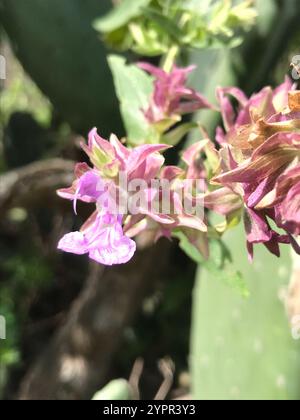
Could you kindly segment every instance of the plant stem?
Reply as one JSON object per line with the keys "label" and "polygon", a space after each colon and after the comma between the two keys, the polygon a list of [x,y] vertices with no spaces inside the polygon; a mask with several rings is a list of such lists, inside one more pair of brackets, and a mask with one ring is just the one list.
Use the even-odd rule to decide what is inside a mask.
{"label": "plant stem", "polygon": [[175,63],[177,57],[180,51],[180,47],[177,45],[173,45],[168,52],[164,58],[162,68],[163,66],[164,71],[169,72],[171,71]]}

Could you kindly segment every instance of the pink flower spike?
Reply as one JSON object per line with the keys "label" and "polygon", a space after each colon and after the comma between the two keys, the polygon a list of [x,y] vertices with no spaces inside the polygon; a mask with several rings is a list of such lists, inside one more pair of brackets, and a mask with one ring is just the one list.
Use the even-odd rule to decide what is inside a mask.
{"label": "pink flower spike", "polygon": [[83,145],[84,150],[86,151],[95,168],[99,173],[103,179],[108,179],[112,180],[117,177],[120,172],[123,172],[127,177],[129,181],[134,178],[144,179],[148,181],[157,176],[164,162],[164,158],[160,153],[172,146],[161,144],[147,144],[130,149],[124,146],[115,135],[111,135],[109,142],[103,139],[97,134],[97,130],[93,129],[90,133],[89,138],[89,146]]}
{"label": "pink flower spike", "polygon": [[206,108],[211,109],[215,108],[199,93],[194,90],[187,87],[187,77],[195,68],[195,66],[191,66],[186,68],[177,68],[175,65],[169,73],[148,63],[139,63],[139,67],[155,77],[154,88],[150,103],[149,108],[144,111],[146,117],[150,124],[154,124],[168,120],[173,121],[173,125],[178,121],[178,117],[187,113],[191,113],[197,110]]}

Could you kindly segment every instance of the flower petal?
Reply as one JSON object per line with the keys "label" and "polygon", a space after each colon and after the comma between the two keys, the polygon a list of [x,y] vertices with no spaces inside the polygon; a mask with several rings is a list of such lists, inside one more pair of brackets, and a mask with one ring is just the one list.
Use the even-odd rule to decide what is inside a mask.
{"label": "flower petal", "polygon": [[251,209],[246,209],[244,216],[245,227],[247,235],[248,242],[252,244],[256,243],[260,243],[269,242],[272,237],[272,233],[270,228],[266,221],[265,217],[263,214],[256,212]]}
{"label": "flower petal", "polygon": [[96,202],[99,198],[105,191],[105,183],[98,174],[94,171],[89,171],[84,174],[78,181],[76,190],[74,196],[74,211],[76,214],[76,208],[77,200],[80,200],[84,202],[91,203]]}
{"label": "flower petal", "polygon": [[88,243],[86,239],[84,234],[81,232],[71,232],[73,233],[66,234],[60,241],[58,245],[58,249],[62,250],[62,251],[75,254],[80,255],[86,254],[88,251]]}
{"label": "flower petal", "polygon": [[132,258],[136,250],[136,243],[128,237],[123,235],[121,224],[117,224],[111,227],[107,227],[99,238],[99,242],[92,247],[89,252],[89,257],[99,263],[108,266],[123,264],[129,262]]}
{"label": "flower petal", "polygon": [[204,203],[205,207],[216,212],[217,213],[225,216],[240,209],[242,206],[242,201],[240,196],[234,193],[230,188],[224,187],[208,194],[204,198]]}

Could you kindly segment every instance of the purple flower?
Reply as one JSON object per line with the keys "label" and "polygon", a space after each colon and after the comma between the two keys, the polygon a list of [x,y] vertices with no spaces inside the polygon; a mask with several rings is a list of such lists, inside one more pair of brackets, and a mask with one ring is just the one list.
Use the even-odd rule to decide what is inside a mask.
{"label": "purple flower", "polygon": [[[73,184],[70,188],[62,189],[57,192],[60,197],[74,201],[74,211],[77,215],[76,206],[78,200],[88,203],[96,203],[104,192],[106,191],[106,187],[105,183],[95,169],[93,170],[87,167],[87,171],[82,174]],[[78,171],[78,165],[77,168]]]}
{"label": "purple flower", "polygon": [[260,208],[269,208],[274,206],[275,214],[275,218],[277,225],[287,231],[291,235],[300,236],[300,163],[295,166],[288,168],[278,179],[274,188],[269,194],[265,196],[259,204]]}
{"label": "purple flower", "polygon": [[175,66],[170,73],[168,73],[148,63],[139,63],[139,67],[148,72],[155,77],[154,89],[149,108],[145,111],[145,115],[148,121],[152,124],[162,123],[163,126],[168,128],[181,119],[181,115],[192,113],[200,109],[206,108],[213,109],[212,105],[200,94],[194,90],[187,87],[187,77],[195,68],[195,66],[191,66],[186,68],[179,68]]}
{"label": "purple flower", "polygon": [[139,146],[132,149],[126,148],[115,135],[111,135],[110,140],[108,141],[99,136],[95,127],[89,134],[89,138],[88,145],[82,144],[83,148],[88,155],[95,168],[103,179],[116,179],[121,171],[126,175],[128,180],[139,178],[149,181],[157,175],[161,168],[164,162],[163,156],[158,153],[171,147],[164,144],[148,144]]}
{"label": "purple flower", "polygon": [[[252,150],[259,146],[272,135],[280,131],[287,131],[279,126],[269,126],[268,124],[279,122],[283,112],[288,111],[289,101],[289,93],[294,90],[293,82],[287,77],[284,83],[274,90],[269,87],[264,88],[259,93],[252,95],[249,100],[246,95],[240,90],[234,87],[217,89],[217,97],[220,105],[223,121],[224,128],[218,127],[216,138],[219,144],[228,144],[239,149],[248,157]],[[229,98],[233,98],[238,104],[237,113]]]}
{"label": "purple flower", "polygon": [[202,158],[202,154],[205,146],[202,142],[198,142],[188,147],[182,155],[182,159],[188,168],[186,176],[187,179],[206,179],[206,169],[204,164],[204,160]]}
{"label": "purple flower", "polygon": [[[123,217],[114,215],[118,199],[122,192],[118,183],[118,175],[122,172],[128,182],[137,179],[145,180],[146,184],[158,176],[164,163],[164,159],[160,152],[170,147],[160,144],[144,145],[131,149],[125,147],[116,136],[112,135],[109,142],[98,135],[97,129],[93,129],[89,134],[88,144],[81,145],[88,155],[93,165],[91,169],[86,163],[77,164],[75,168],[75,180],[71,187],[59,190],[58,195],[66,199],[73,201],[75,214],[78,200],[83,202],[97,204],[97,210],[79,232],[73,232],[64,236],[59,243],[58,247],[63,251],[81,255],[88,254],[90,258],[104,265],[122,264],[128,262],[134,254],[136,249],[135,243],[123,233]],[[168,216],[160,215],[158,219],[168,220]],[[150,190],[146,189],[144,194],[148,194]],[[156,216],[151,214],[152,218]]]}
{"label": "purple flower", "polygon": [[[300,188],[300,137],[299,133],[300,121],[300,92],[294,90],[292,82],[287,78],[283,84],[273,91],[269,86],[249,99],[237,88],[218,89],[218,96],[222,113],[224,129],[217,129],[217,140],[221,146],[219,153],[221,160],[220,168],[212,180],[213,184],[220,185],[221,189],[207,195],[205,201],[207,207],[225,215],[227,219],[234,215],[240,202],[240,214],[243,212],[250,260],[253,256],[253,246],[257,243],[262,243],[275,255],[280,256],[279,243],[291,243],[297,251],[296,240],[292,237],[300,235],[300,202],[299,198]],[[229,96],[234,98],[238,104],[237,113],[231,103]],[[283,235],[277,232],[275,226],[286,231]]]}
{"label": "purple flower", "polygon": [[131,260],[136,250],[136,243],[124,235],[122,227],[122,216],[113,216],[108,214],[102,215],[95,213],[87,224],[83,227],[81,231],[69,233],[62,238],[58,245],[58,249],[67,252],[79,255],[88,254],[91,259],[101,264],[109,266],[120,264],[124,264]]}
{"label": "purple flower", "polygon": [[[247,236],[247,245],[249,257],[250,260],[253,260],[253,245],[261,243],[268,244],[273,240],[275,232],[273,232],[268,223],[266,217],[263,213],[260,213],[248,208],[244,213],[244,220],[245,228]],[[276,248],[276,255],[280,256],[279,247],[278,250]]]}

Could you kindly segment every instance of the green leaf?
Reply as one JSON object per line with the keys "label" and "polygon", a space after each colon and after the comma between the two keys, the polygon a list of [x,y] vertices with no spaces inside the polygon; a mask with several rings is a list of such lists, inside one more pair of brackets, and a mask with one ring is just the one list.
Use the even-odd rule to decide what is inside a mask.
{"label": "green leaf", "polygon": [[205,261],[203,257],[200,253],[198,249],[192,244],[191,243],[188,238],[182,231],[178,230],[178,231],[173,233],[173,237],[179,239],[179,245],[183,252],[185,252],[187,256],[197,264],[204,264],[208,261]]}
{"label": "green leaf", "polygon": [[186,235],[183,232],[179,231],[173,235],[180,240],[180,247],[194,262],[198,264],[214,278],[238,292],[242,297],[247,298],[249,297],[249,291],[244,278],[241,272],[235,269],[234,263],[231,258],[230,252],[220,240],[210,240],[210,257],[207,261],[204,258],[193,244],[191,244]]}
{"label": "green leaf", "polygon": [[117,30],[126,25],[133,19],[139,16],[142,12],[142,8],[148,6],[151,0],[123,0],[121,3],[105,16],[100,18],[95,21],[93,25],[96,30],[104,33],[108,33]]}
{"label": "green leaf", "polygon": [[163,40],[165,37],[161,29],[157,31],[155,30],[149,31],[149,28],[139,23],[131,22],[128,27],[129,27],[130,34],[134,42],[132,48],[133,51],[142,56],[157,56],[162,55],[168,51],[168,47]]}
{"label": "green leaf", "polygon": [[185,1],[177,0],[168,1],[150,0],[124,0],[106,16],[94,21],[94,29],[105,34],[104,38],[109,45],[120,50],[128,49],[142,55],[153,56],[165,54],[173,45],[197,48],[197,49],[210,48],[234,47],[240,44],[242,40],[239,33],[250,28],[255,23],[256,11],[251,5],[251,0],[240,1],[237,6],[233,7],[232,0],[221,1],[207,0],[189,0]]}
{"label": "green leaf", "polygon": [[162,137],[162,143],[174,146],[176,146],[191,130],[199,127],[199,124],[195,122],[188,122],[190,123],[186,123],[182,124],[169,132]]}
{"label": "green leaf", "polygon": [[213,240],[210,244],[210,260],[206,261],[205,268],[213,274],[216,279],[225,284],[226,284],[241,294],[242,297],[247,298],[249,297],[249,290],[246,283],[245,279],[241,271],[237,270],[232,259],[231,254],[229,250],[221,240]]}
{"label": "green leaf", "polygon": [[182,8],[185,10],[193,11],[195,13],[203,14],[207,14],[210,11],[211,7],[212,4],[214,0],[186,0],[184,3],[183,1]]}
{"label": "green leaf", "polygon": [[107,46],[111,49],[113,49],[121,52],[129,50],[132,46],[133,42],[132,36],[127,27],[122,27],[114,31],[104,34],[103,39]]}
{"label": "green leaf", "polygon": [[250,289],[250,297],[245,301],[221,283],[213,281],[214,277],[211,272],[200,267],[195,288],[192,323],[191,356],[192,397],[199,400],[298,400],[300,388],[300,342],[293,339],[284,303],[279,296],[284,295],[291,273],[291,264],[288,247],[282,247],[282,255],[280,259],[275,258],[262,246],[257,246],[253,265],[248,262],[243,227],[226,234],[226,243],[230,248],[234,261],[245,277]]}
{"label": "green leaf", "polygon": [[102,391],[97,392],[93,398],[93,401],[110,400],[130,400],[131,398],[131,391],[129,383],[126,380],[122,379],[118,379],[112,381],[101,390]]}
{"label": "green leaf", "polygon": [[172,39],[178,43],[180,43],[180,39],[183,35],[182,31],[181,30],[172,18],[169,17],[164,15],[160,12],[159,11],[152,8],[143,8],[143,12],[144,14],[149,20],[154,22],[161,28],[169,35],[170,35]]}
{"label": "green leaf", "polygon": [[134,145],[147,143],[154,139],[154,134],[144,115],[143,110],[149,106],[149,99],[153,90],[153,78],[135,65],[128,65],[123,57],[111,55],[108,60],[114,79],[117,95],[120,101],[122,117],[126,128],[129,143]]}

